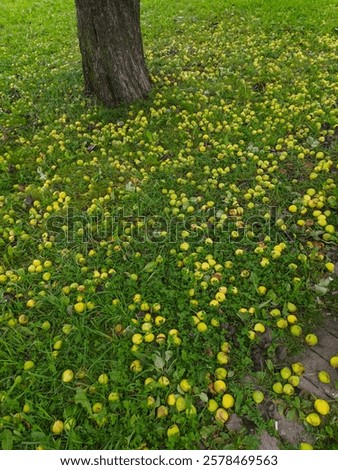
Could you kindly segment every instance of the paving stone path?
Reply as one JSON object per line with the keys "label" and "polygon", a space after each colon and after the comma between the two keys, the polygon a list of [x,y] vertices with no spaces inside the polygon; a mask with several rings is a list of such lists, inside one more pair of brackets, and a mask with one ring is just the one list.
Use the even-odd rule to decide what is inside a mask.
{"label": "paving stone path", "polygon": [[[319,342],[316,346],[309,348],[302,354],[292,359],[292,362],[300,362],[305,366],[305,371],[300,380],[298,388],[316,398],[322,398],[328,400],[333,400],[338,398],[338,390],[334,387],[338,382],[338,370],[332,368],[329,362],[331,357],[338,354],[338,316],[327,316],[322,326],[316,333]],[[306,442],[313,443],[313,439],[308,433],[302,423],[292,420],[288,420],[278,412],[277,407],[272,410],[271,417],[275,420],[277,432],[280,438],[296,447],[302,442]],[[278,439],[265,432],[260,437],[260,449],[269,450],[275,450],[279,449],[279,444]],[[330,376],[331,380],[330,384],[325,384],[319,381],[318,373],[324,369]]]}
{"label": "paving stone path", "polygon": [[[318,344],[310,348],[297,358],[305,367],[305,372],[301,378],[299,388],[319,398],[328,399],[338,399],[338,390],[334,387],[338,380],[338,369],[333,369],[329,362],[331,357],[338,354],[338,317],[331,316],[324,321],[323,327],[316,333],[318,338]],[[325,384],[319,381],[317,373],[322,370],[327,371],[331,378],[331,384]]]}

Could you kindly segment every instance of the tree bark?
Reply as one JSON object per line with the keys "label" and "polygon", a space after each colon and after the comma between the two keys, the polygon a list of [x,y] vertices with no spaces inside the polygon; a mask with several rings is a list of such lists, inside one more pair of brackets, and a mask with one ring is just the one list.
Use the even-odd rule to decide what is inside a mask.
{"label": "tree bark", "polygon": [[144,58],[140,20],[140,0],[75,0],[77,13],[79,43],[82,56],[82,62],[85,88],[85,92],[90,95],[94,95],[106,105],[110,107],[123,103],[128,103],[146,97],[150,90],[151,86]]}

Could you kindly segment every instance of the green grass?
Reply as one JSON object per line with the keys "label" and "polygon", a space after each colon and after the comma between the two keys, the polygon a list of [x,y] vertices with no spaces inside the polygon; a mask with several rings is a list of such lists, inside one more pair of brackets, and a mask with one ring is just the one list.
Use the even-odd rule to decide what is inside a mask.
{"label": "green grass", "polygon": [[[287,415],[304,423],[316,449],[335,448],[336,423],[333,411],[315,428],[304,420],[313,410],[314,399],[295,388],[294,396],[278,395],[272,389],[282,367],[290,365],[291,358],[280,364],[276,347],[287,345],[290,357],[304,348],[306,334],[315,333],[322,318],[321,310],[338,311],[332,291],[337,289],[337,279],[332,270],[337,258],[337,136],[336,1],[177,1],[145,0],[142,6],[142,25],[148,66],[154,85],[148,100],[110,110],[83,96],[82,72],[76,33],[75,9],[72,1],[3,0],[0,15],[0,250],[0,440],[3,448],[28,449],[174,449],[256,449],[262,430],[275,435],[274,424],[253,401],[252,392],[257,388],[265,393],[264,404],[272,402]],[[222,397],[214,389],[222,346],[225,351],[226,387],[236,401],[228,416],[236,413],[243,421],[243,430],[231,431],[209,411],[211,398],[221,407]],[[296,305],[297,322],[303,328],[300,337],[292,336],[289,323],[282,329],[270,312],[278,308],[281,320],[290,314],[290,302]],[[171,394],[184,396],[189,413],[166,403]],[[56,420],[66,423],[61,435],[51,431]],[[181,435],[167,438],[167,430],[176,423]],[[62,380],[64,370],[73,370],[74,378],[67,383]],[[193,388],[185,394],[179,383],[186,378]],[[161,386],[161,376],[169,378],[169,385]],[[167,416],[157,417],[166,405]],[[287,442],[280,442],[280,448],[291,448]],[[111,392],[118,392],[118,400],[112,400]]]}

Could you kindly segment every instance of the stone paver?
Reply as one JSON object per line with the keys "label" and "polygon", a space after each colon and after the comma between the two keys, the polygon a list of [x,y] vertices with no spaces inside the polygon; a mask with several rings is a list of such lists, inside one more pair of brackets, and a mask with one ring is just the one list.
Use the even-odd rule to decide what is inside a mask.
{"label": "stone paver", "polygon": [[[338,391],[335,387],[335,384],[338,380],[338,370],[332,368],[329,362],[331,357],[338,354],[338,319],[335,317],[330,317],[325,320],[323,327],[316,332],[318,339],[318,344],[310,348],[295,359],[301,362],[305,366],[305,371],[300,381],[299,388],[319,398],[328,399],[334,399],[338,398]],[[331,384],[325,384],[319,381],[318,374],[322,370],[327,371],[331,378]]]}
{"label": "stone paver", "polygon": [[[338,399],[338,390],[334,387],[338,380],[338,370],[331,367],[329,361],[331,357],[338,354],[338,317],[331,316],[324,320],[323,326],[316,333],[318,339],[318,343],[315,347],[310,347],[302,354],[292,359],[292,362],[300,362],[305,366],[305,371],[300,380],[299,389],[310,394],[316,398],[322,398],[328,400]],[[278,412],[276,405],[269,417],[275,420],[276,430],[280,438],[296,447],[302,442],[308,442],[313,444],[313,437],[309,435],[302,423],[296,420],[289,420]],[[278,449],[278,440],[264,431],[260,437],[260,449],[264,449],[271,450]],[[321,370],[325,370],[331,376],[331,384],[325,384],[319,381],[318,374]]]}
{"label": "stone paver", "polygon": [[261,434],[260,439],[260,444],[259,449],[262,450],[279,450],[278,439],[272,436],[267,432],[265,431]]}

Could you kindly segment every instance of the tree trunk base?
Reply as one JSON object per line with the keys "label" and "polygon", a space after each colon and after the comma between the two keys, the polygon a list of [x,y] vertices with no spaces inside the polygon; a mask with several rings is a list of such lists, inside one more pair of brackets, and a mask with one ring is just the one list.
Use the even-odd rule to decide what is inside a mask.
{"label": "tree trunk base", "polygon": [[129,103],[146,97],[151,89],[151,85],[144,58],[140,22],[140,9],[139,0],[76,0],[76,4],[78,24],[78,32],[84,77],[86,95],[94,95],[107,106],[112,107],[124,103]]}

